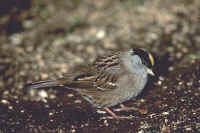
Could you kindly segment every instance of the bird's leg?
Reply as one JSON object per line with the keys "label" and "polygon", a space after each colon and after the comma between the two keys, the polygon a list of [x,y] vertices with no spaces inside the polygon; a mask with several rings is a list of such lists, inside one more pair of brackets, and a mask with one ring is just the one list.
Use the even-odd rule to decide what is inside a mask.
{"label": "bird's leg", "polygon": [[118,112],[125,111],[138,111],[139,109],[135,107],[126,107],[125,105],[121,104],[120,103],[120,108],[114,110]]}
{"label": "bird's leg", "polygon": [[107,117],[102,119],[109,119],[107,118],[112,119],[122,120],[125,119],[131,119],[134,117],[132,116],[118,116],[112,111],[107,107],[104,107],[104,111],[105,109],[112,117],[113,118]]}
{"label": "bird's leg", "polygon": [[105,111],[107,111],[113,118],[118,119],[120,117],[118,116],[112,111],[107,107],[104,107]]}

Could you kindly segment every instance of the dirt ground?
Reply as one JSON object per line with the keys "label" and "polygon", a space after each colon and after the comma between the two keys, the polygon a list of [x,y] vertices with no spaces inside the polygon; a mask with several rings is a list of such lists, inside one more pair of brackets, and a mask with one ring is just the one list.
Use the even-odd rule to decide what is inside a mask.
{"label": "dirt ground", "polygon": [[[200,132],[200,16],[200,0],[169,0],[165,1],[159,0],[83,0],[85,1],[77,0],[70,1],[62,0],[57,1],[51,0],[8,0],[0,4],[0,116],[0,133],[103,133],[179,133],[195,133]],[[78,66],[86,65],[94,61],[97,56],[105,54],[110,51],[120,51],[136,47],[144,48],[152,52],[156,60],[156,64],[153,69],[157,76],[150,78],[147,86],[140,96],[135,100],[128,101],[123,105],[137,108],[138,110],[125,111],[119,112],[115,111],[119,106],[111,108],[118,115],[131,117],[131,119],[118,120],[110,118],[108,114],[101,110],[94,108],[73,91],[62,88],[34,89],[26,89],[25,85],[34,81],[49,79],[54,79],[62,77],[67,73],[78,69]]]}

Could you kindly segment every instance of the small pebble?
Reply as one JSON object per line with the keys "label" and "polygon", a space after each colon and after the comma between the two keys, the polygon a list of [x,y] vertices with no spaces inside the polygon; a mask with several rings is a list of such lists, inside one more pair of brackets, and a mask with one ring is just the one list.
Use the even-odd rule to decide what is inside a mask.
{"label": "small pebble", "polygon": [[42,73],[41,76],[42,79],[47,79],[48,78],[48,74],[44,73]]}
{"label": "small pebble", "polygon": [[183,82],[181,80],[179,83],[178,81],[178,85],[183,85]]}
{"label": "small pebble", "polygon": [[161,83],[163,82],[159,80],[157,83],[159,85],[163,84]]}
{"label": "small pebble", "polygon": [[103,39],[104,38],[106,34],[105,30],[99,30],[96,35],[97,39]]}
{"label": "small pebble", "polygon": [[9,106],[8,109],[12,110],[13,108],[13,106]]}
{"label": "small pebble", "polygon": [[51,116],[55,113],[50,112],[49,111],[49,116]]}
{"label": "small pebble", "polygon": [[161,114],[165,115],[169,115],[169,112],[164,112]]}
{"label": "small pebble", "polygon": [[2,104],[9,104],[9,102],[7,100],[3,99],[1,101]]}
{"label": "small pebble", "polygon": [[107,126],[109,125],[107,120],[104,120],[104,125]]}
{"label": "small pebble", "polygon": [[173,71],[174,70],[174,66],[173,68],[172,66],[168,68],[169,71]]}
{"label": "small pebble", "polygon": [[48,96],[47,92],[44,90],[40,90],[42,91],[38,91],[40,92],[38,93],[40,97],[45,98],[49,97]]}
{"label": "small pebble", "polygon": [[79,104],[83,102],[80,100],[75,100],[74,103]]}
{"label": "small pebble", "polygon": [[74,95],[73,94],[69,94],[66,96],[70,97],[74,97]]}
{"label": "small pebble", "polygon": [[101,110],[97,110],[97,113],[102,114],[106,114],[106,112]]}

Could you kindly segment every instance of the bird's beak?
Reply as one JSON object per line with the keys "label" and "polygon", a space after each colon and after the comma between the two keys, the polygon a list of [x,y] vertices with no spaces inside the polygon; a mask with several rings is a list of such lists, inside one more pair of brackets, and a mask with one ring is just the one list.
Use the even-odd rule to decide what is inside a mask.
{"label": "bird's beak", "polygon": [[155,76],[155,75],[151,69],[147,68],[147,73],[153,76]]}

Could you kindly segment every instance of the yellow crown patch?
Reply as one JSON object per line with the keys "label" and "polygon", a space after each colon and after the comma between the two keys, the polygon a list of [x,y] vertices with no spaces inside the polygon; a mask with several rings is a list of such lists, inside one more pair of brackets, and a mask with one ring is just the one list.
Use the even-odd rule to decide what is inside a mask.
{"label": "yellow crown patch", "polygon": [[148,54],[149,58],[149,59],[151,63],[153,67],[155,63],[155,62],[153,57],[150,53]]}

